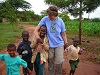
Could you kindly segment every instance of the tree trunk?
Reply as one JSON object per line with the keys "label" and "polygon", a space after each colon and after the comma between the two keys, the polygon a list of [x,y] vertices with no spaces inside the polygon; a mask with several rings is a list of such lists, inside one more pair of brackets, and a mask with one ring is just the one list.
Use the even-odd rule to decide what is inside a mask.
{"label": "tree trunk", "polygon": [[81,29],[82,23],[82,0],[80,0],[80,7],[79,20],[79,43],[81,46],[81,34],[82,32],[81,31],[82,27]]}

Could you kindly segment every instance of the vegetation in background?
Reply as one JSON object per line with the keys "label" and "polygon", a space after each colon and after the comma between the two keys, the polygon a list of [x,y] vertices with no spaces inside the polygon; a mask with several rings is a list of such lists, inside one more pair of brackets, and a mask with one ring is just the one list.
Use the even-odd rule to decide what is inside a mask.
{"label": "vegetation in background", "polygon": [[16,39],[20,36],[21,36],[21,34],[24,29],[21,27],[14,25],[13,24],[15,31],[13,31],[12,26],[13,25],[9,24],[0,23],[0,50],[1,50],[7,46],[8,44],[13,43],[14,43]]}

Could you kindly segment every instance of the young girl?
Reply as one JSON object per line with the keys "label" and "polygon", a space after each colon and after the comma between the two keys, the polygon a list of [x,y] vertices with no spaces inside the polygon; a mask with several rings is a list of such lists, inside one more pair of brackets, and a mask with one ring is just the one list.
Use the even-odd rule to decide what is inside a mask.
{"label": "young girl", "polygon": [[70,65],[71,68],[70,73],[69,75],[74,75],[76,69],[79,62],[79,58],[78,54],[81,54],[82,50],[81,50],[79,46],[78,48],[79,42],[79,38],[78,37],[74,37],[73,40],[73,45],[71,45],[67,48],[68,52],[68,57]]}
{"label": "young girl", "polygon": [[8,54],[0,54],[0,60],[4,61],[6,65],[6,75],[20,75],[19,68],[20,70],[20,65],[21,65],[28,70],[29,75],[31,72],[27,67],[27,63],[25,61],[15,54],[16,50],[16,46],[13,44],[9,44],[7,47]]}
{"label": "young girl", "polygon": [[[43,27],[42,25],[39,31],[39,35],[42,40],[43,41],[41,41],[37,39],[36,39],[35,35],[32,42],[31,47],[32,48],[34,49],[32,59],[32,64],[34,61],[34,67],[36,74],[37,75],[43,75],[44,69],[44,65],[48,58],[48,55],[46,50],[48,50],[49,49],[47,37],[46,39],[46,26],[43,25]],[[42,49],[37,48],[41,45],[42,47]]]}

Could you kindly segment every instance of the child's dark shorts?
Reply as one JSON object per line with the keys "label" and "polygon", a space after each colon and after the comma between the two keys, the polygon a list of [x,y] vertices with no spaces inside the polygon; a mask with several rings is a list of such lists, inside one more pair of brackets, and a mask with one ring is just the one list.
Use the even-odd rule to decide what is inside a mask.
{"label": "child's dark shorts", "polygon": [[[28,66],[27,66],[32,72],[33,68],[33,63],[30,62],[32,61],[28,62],[27,63]],[[23,68],[23,74],[28,74],[28,72],[26,68]]]}
{"label": "child's dark shorts", "polygon": [[76,61],[72,60],[69,60],[70,65],[71,69],[71,70],[75,70],[75,68],[77,68],[79,61],[79,57]]}

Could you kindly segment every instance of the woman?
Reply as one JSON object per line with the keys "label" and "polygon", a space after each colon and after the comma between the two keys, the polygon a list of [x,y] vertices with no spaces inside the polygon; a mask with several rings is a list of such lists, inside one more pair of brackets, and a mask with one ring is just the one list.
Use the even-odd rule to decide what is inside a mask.
{"label": "woman", "polygon": [[[47,16],[43,17],[36,28],[34,32],[34,33],[38,39],[39,40],[42,42],[42,41],[39,36],[38,33],[38,32],[40,28],[40,26],[45,25],[46,25],[47,29],[47,35],[49,42],[49,48],[50,46],[48,56],[49,60],[48,58],[49,62],[48,65],[48,69],[49,75],[55,75],[53,74],[58,75],[62,75],[62,64],[64,60],[63,56],[64,50],[64,45],[67,45],[67,40],[65,31],[66,31],[64,23],[61,18],[57,17],[58,15],[58,10],[56,6],[50,6],[47,10]],[[41,50],[41,47],[41,46],[37,48]],[[55,72],[54,69],[54,64],[55,66]]]}

